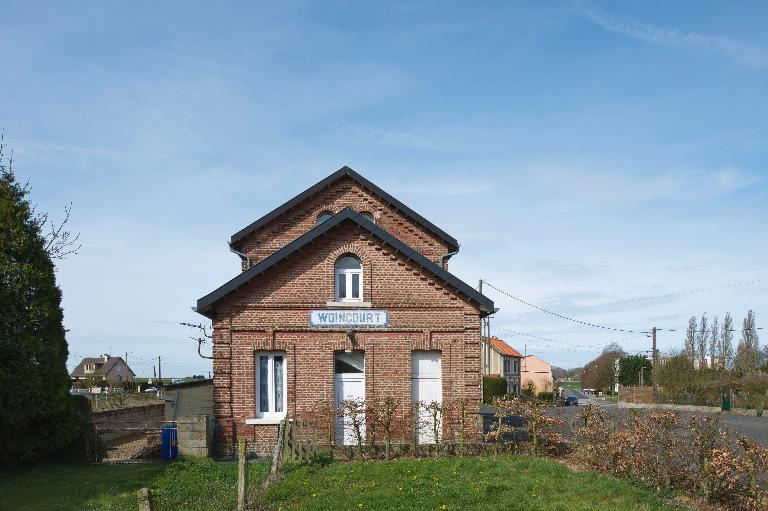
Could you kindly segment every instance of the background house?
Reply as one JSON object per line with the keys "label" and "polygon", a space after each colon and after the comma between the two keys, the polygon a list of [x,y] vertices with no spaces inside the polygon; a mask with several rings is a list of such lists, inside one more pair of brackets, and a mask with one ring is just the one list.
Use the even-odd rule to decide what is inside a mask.
{"label": "background house", "polygon": [[535,356],[529,355],[522,358],[521,381],[522,388],[525,388],[528,382],[532,382],[535,387],[535,392],[549,391],[553,391],[553,379],[551,365]]}
{"label": "background house", "polygon": [[91,378],[96,380],[115,381],[134,381],[135,374],[121,357],[115,357],[105,354],[100,357],[86,357],[77,365],[70,375],[71,378],[77,380],[85,380]]}
{"label": "background house", "polygon": [[520,353],[504,341],[496,337],[491,337],[488,341],[490,348],[488,370],[488,375],[498,375],[507,379],[507,392],[514,394],[519,395],[521,387],[521,361],[523,357]]}

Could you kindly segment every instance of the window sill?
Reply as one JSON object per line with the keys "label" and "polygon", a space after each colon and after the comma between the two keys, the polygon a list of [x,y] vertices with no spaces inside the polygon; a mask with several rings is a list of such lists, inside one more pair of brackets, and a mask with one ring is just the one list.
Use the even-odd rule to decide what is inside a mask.
{"label": "window sill", "polygon": [[329,307],[346,308],[372,308],[372,303],[363,301],[355,302],[347,301],[349,302],[327,301],[325,305]]}
{"label": "window sill", "polygon": [[285,418],[273,417],[271,418],[249,418],[244,421],[248,425],[279,425]]}

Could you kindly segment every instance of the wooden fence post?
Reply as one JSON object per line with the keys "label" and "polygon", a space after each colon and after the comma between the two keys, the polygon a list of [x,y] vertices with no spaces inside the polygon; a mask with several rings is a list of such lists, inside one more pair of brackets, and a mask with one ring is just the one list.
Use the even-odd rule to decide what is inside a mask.
{"label": "wooden fence post", "polygon": [[139,511],[153,511],[153,505],[151,491],[147,488],[142,488],[137,491],[138,501],[138,507]]}
{"label": "wooden fence post", "polygon": [[286,424],[285,420],[280,422],[278,429],[278,435],[277,444],[274,451],[271,469],[271,473],[274,474],[279,470],[280,465],[282,465],[284,445],[284,440]]}
{"label": "wooden fence post", "polygon": [[313,426],[313,434],[312,457],[312,462],[316,461],[317,457],[318,432],[318,425],[317,421],[316,421]]}
{"label": "wooden fence post", "polygon": [[237,511],[245,511],[247,496],[247,481],[246,444],[245,438],[239,438],[238,451],[238,482],[237,489],[238,493],[237,506]]}

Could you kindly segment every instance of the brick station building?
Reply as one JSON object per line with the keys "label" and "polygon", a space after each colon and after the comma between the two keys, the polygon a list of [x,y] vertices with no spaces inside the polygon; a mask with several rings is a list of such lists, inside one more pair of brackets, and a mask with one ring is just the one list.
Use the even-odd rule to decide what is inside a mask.
{"label": "brick station building", "polygon": [[[412,402],[467,399],[469,412],[477,412],[481,401],[481,318],[493,312],[493,302],[447,271],[448,259],[459,251],[456,239],[348,167],[344,167],[233,235],[229,247],[241,257],[242,273],[198,301],[196,311],[213,321],[214,414],[217,422],[216,454],[231,455],[238,437],[246,437],[257,454],[269,454],[276,441],[279,422],[286,417],[312,413],[322,404],[337,404],[344,399],[376,400],[390,395],[400,402],[401,425],[409,424]],[[351,443],[349,423],[339,417],[334,427],[335,443]],[[412,438],[411,427],[402,426],[396,437],[405,443]],[[429,433],[419,434],[419,442],[430,443]]]}

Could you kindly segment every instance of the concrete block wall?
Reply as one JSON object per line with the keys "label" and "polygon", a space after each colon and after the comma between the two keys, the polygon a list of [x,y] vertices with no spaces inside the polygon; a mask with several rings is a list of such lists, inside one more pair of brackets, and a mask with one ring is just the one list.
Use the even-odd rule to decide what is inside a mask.
{"label": "concrete block wall", "polygon": [[211,455],[212,439],[209,417],[208,415],[191,415],[177,418],[177,425],[178,453],[179,457],[207,457]]}

